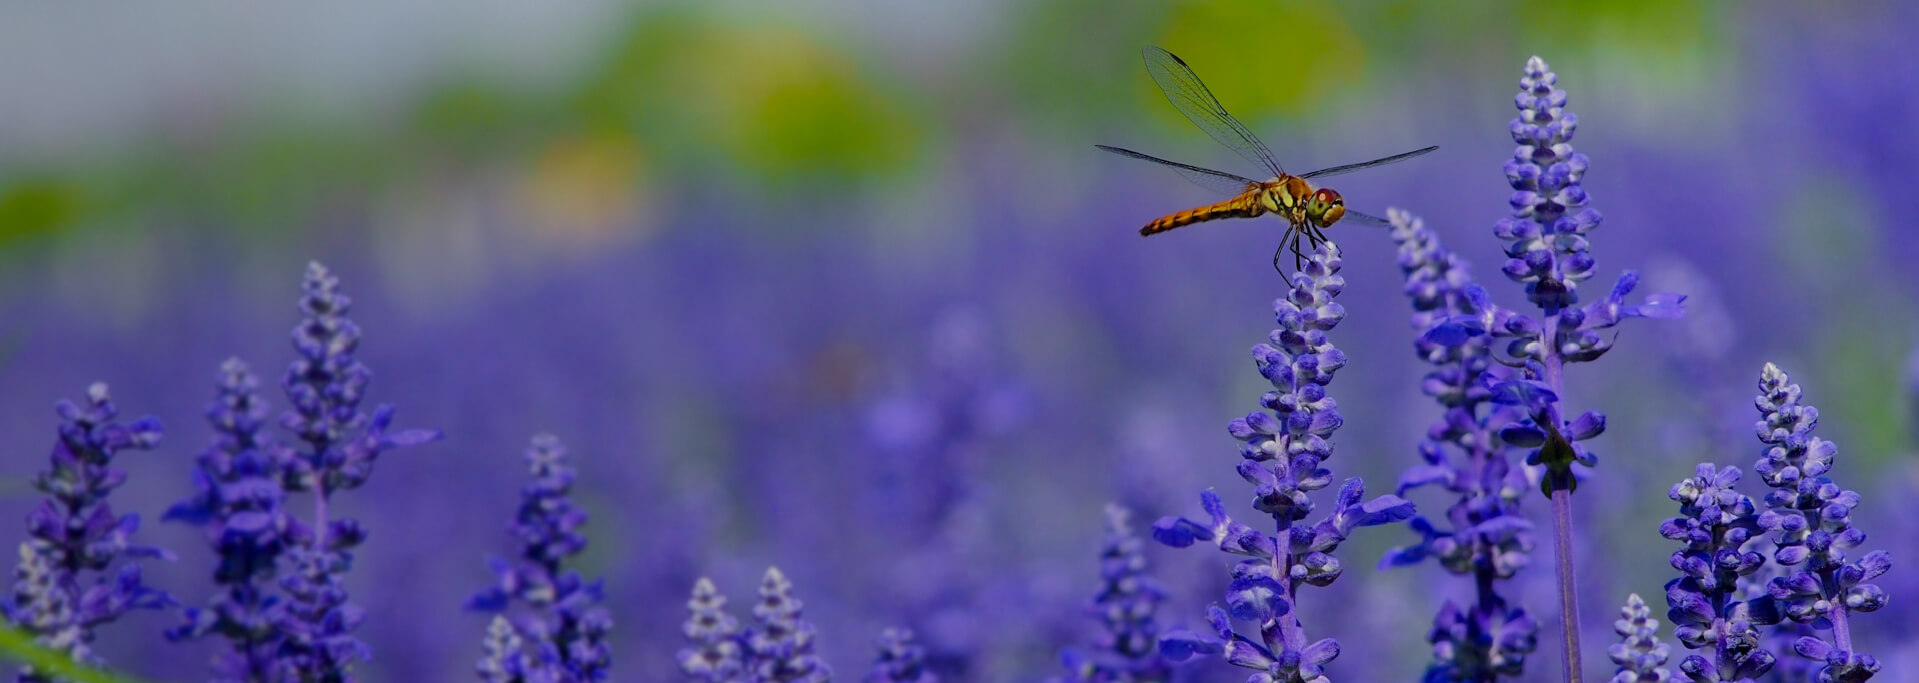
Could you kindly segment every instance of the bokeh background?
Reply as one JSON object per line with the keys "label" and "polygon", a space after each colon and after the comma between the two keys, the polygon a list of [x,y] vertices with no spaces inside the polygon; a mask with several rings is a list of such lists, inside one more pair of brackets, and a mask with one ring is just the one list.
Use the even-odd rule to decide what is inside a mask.
{"label": "bokeh background", "polygon": [[[1670,548],[1655,529],[1674,509],[1664,492],[1702,458],[1751,468],[1753,382],[1768,359],[1794,373],[1842,450],[1837,479],[1864,494],[1861,525],[1879,548],[1917,541],[1914,393],[1919,194],[1919,64],[1910,48],[1913,3],[1341,3],[1304,0],[874,2],[353,2],[320,4],[13,5],[0,24],[0,520],[20,518],[52,437],[52,402],[107,380],[128,415],[157,414],[169,428],[163,449],[126,458],[133,478],[115,505],[149,517],[141,535],[183,555],[149,575],[190,602],[208,594],[209,557],[193,530],[156,522],[166,505],[189,494],[188,466],[210,435],[200,416],[220,360],[238,354],[273,378],[286,362],[303,264],[325,261],[354,296],[376,400],[398,405],[401,424],[445,429],[445,441],[390,457],[367,487],[340,499],[372,532],[348,585],[369,612],[370,682],[466,679],[485,623],[459,603],[490,580],[483,558],[505,551],[528,437],[551,430],[570,444],[592,520],[584,571],[608,578],[618,680],[673,680],[686,590],[708,574],[741,605],[771,563],[793,577],[830,662],[848,679],[862,674],[881,626],[912,625],[953,680],[1030,681],[1057,674],[1056,651],[1094,635],[1082,605],[1095,591],[1103,503],[1129,504],[1142,525],[1163,514],[1195,514],[1201,488],[1243,492],[1225,422],[1252,409],[1262,386],[1245,351],[1265,336],[1281,283],[1267,265],[1278,222],[1229,222],[1142,241],[1134,230],[1154,216],[1215,199],[1168,172],[1094,151],[1099,142],[1252,174],[1168,107],[1140,67],[1139,48],[1156,43],[1182,55],[1295,172],[1439,144],[1439,153],[1336,183],[1355,209],[1420,213],[1509,306],[1524,302],[1496,273],[1513,94],[1526,57],[1548,59],[1582,121],[1577,146],[1594,160],[1586,185],[1608,220],[1594,239],[1602,287],[1624,268],[1690,297],[1687,320],[1630,325],[1611,356],[1570,373],[1573,406],[1609,412],[1598,477],[1577,496],[1589,664],[1628,590],[1658,605]],[[1332,388],[1347,419],[1332,466],[1387,491],[1437,409],[1423,397],[1393,251],[1385,233],[1341,226],[1350,316],[1334,338],[1353,360]],[[1309,632],[1343,639],[1342,680],[1413,680],[1429,654],[1423,639],[1439,596],[1462,587],[1430,566],[1380,574],[1369,565],[1411,533],[1389,527],[1346,546],[1347,577],[1303,598]],[[203,679],[210,644],[164,645],[165,615],[142,615],[107,629],[100,649],[124,669],[163,680]],[[1150,546],[1150,559],[1173,592],[1161,621],[1197,625],[1224,583],[1225,557]],[[1918,572],[1894,570],[1893,607],[1855,625],[1869,652],[1910,664]],[[1550,557],[1543,543],[1521,597],[1551,628]],[[1558,655],[1543,646],[1531,673],[1556,672]],[[1195,680],[1240,680],[1238,673],[1199,666]]]}

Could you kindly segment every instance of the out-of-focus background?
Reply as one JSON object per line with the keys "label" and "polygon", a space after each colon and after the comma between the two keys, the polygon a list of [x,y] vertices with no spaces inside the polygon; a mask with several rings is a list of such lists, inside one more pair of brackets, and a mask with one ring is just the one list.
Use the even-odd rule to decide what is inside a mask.
{"label": "out-of-focus background", "polygon": [[[743,605],[768,564],[792,576],[831,665],[857,678],[883,625],[913,626],[952,680],[1035,680],[1058,673],[1057,649],[1090,639],[1103,503],[1131,505],[1141,526],[1163,514],[1194,514],[1203,487],[1243,498],[1226,422],[1254,408],[1262,385],[1246,351],[1270,330],[1276,220],[1221,222],[1142,241],[1139,224],[1217,198],[1160,169],[1094,151],[1103,142],[1248,175],[1254,172],[1170,109],[1140,66],[1142,45],[1178,52],[1295,172],[1440,144],[1437,154],[1333,183],[1362,212],[1401,206],[1423,216],[1508,306],[1525,302],[1497,273],[1513,95],[1526,57],[1544,56],[1571,95],[1594,203],[1608,218],[1594,238],[1601,292],[1623,268],[1690,297],[1687,320],[1629,325],[1611,356],[1569,375],[1572,406],[1610,414],[1597,478],[1579,493],[1587,637],[1598,644],[1628,590],[1658,605],[1671,547],[1655,530],[1675,509],[1665,490],[1703,458],[1750,468],[1758,453],[1751,399],[1761,362],[1777,361],[1801,382],[1842,453],[1834,477],[1861,492],[1869,546],[1899,549],[1919,539],[1906,506],[1918,488],[1911,353],[1919,326],[1919,242],[1906,234],[1919,207],[1919,73],[1908,33],[1919,17],[1911,3],[1792,7],[1727,2],[1508,4],[1316,1],[592,2],[382,2],[9,7],[0,29],[0,519],[20,519],[53,434],[52,402],[106,380],[127,415],[158,414],[168,427],[163,449],[126,457],[133,478],[115,505],[148,517],[140,536],[181,553],[149,578],[193,603],[210,592],[208,551],[193,530],[157,521],[168,503],[190,495],[189,464],[210,436],[201,415],[219,362],[237,354],[277,381],[304,264],[325,261],[353,295],[375,402],[396,403],[402,425],[443,428],[446,440],[389,457],[368,486],[339,499],[372,533],[348,584],[369,613],[367,681],[462,680],[476,657],[485,620],[459,604],[491,579],[483,559],[505,551],[529,436],[551,430],[569,443],[592,521],[584,572],[607,577],[618,680],[673,680],[686,590],[704,574]],[[1332,466],[1387,491],[1438,409],[1422,396],[1393,249],[1384,232],[1340,225],[1350,315],[1333,337],[1352,359],[1331,389],[1347,419]],[[1430,566],[1377,574],[1370,564],[1412,534],[1390,527],[1346,546],[1347,577],[1302,599],[1309,633],[1343,639],[1342,680],[1413,680],[1429,655],[1423,639],[1439,595],[1465,588]],[[99,649],[124,669],[166,680],[203,679],[211,644],[165,645],[163,615],[143,615],[105,630]],[[1198,627],[1225,582],[1224,556],[1150,546],[1149,557],[1172,591],[1161,621]],[[1895,661],[1918,626],[1910,569],[1891,579],[1894,606],[1854,625],[1867,650]],[[1520,599],[1553,625],[1544,543]],[[1555,671],[1558,656],[1543,647],[1532,673]]]}

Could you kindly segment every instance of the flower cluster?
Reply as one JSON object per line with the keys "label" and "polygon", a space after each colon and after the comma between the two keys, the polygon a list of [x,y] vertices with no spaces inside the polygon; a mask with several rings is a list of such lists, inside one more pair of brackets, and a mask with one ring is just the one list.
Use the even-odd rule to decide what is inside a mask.
{"label": "flower cluster", "polygon": [[1629,596],[1614,627],[1621,640],[1609,648],[1609,655],[1618,668],[1610,683],[1664,683],[1670,679],[1670,672],[1663,667],[1669,657],[1669,648],[1657,638],[1658,623],[1649,607],[1637,593]]}
{"label": "flower cluster", "polygon": [[1710,659],[1697,654],[1686,657],[1679,668],[1695,681],[1737,681],[1754,679],[1773,668],[1776,656],[1762,647],[1757,625],[1771,622],[1764,604],[1756,616],[1749,603],[1734,600],[1741,580],[1762,568],[1765,558],[1746,548],[1759,532],[1759,518],[1752,500],[1735,489],[1742,473],[1736,467],[1718,468],[1711,464],[1699,464],[1695,476],[1674,484],[1668,496],[1680,504],[1681,516],[1664,521],[1660,534],[1683,545],[1669,561],[1682,575],[1667,584],[1668,618],[1675,626],[1675,637],[1688,648],[1711,648],[1715,656]]}
{"label": "flower cluster", "polygon": [[283,600],[273,588],[281,559],[290,545],[310,540],[311,530],[284,509],[283,471],[290,454],[267,430],[268,404],[258,393],[259,381],[245,363],[236,358],[221,364],[216,396],[205,412],[215,434],[210,445],[198,456],[193,474],[196,495],[169,508],[164,519],[199,526],[219,559],[213,579],[221,589],[207,606],[184,609],[182,623],[166,633],[170,639],[181,640],[217,634],[229,645],[214,661],[213,670],[223,679],[241,681],[271,680],[289,675],[279,669],[280,621],[284,614]]}
{"label": "flower cluster", "polygon": [[1820,681],[1865,681],[1880,669],[1875,657],[1856,651],[1851,638],[1850,615],[1874,611],[1886,605],[1888,595],[1878,586],[1868,582],[1891,569],[1890,553],[1881,549],[1850,561],[1846,550],[1862,545],[1866,533],[1851,524],[1850,512],[1861,502],[1858,492],[1842,489],[1826,474],[1832,469],[1837,452],[1836,445],[1812,434],[1819,420],[1816,408],[1800,403],[1801,390],[1780,368],[1768,363],[1762,371],[1755,403],[1763,418],[1755,425],[1760,441],[1767,446],[1754,469],[1770,490],[1764,498],[1766,509],[1756,521],[1776,547],[1773,558],[1785,575],[1773,577],[1766,591],[1784,618],[1830,632],[1829,637],[1805,636],[1792,643],[1798,655],[1824,663]]}
{"label": "flower cluster", "polygon": [[[1452,302],[1456,311],[1427,330],[1421,341],[1453,348],[1483,336],[1504,341],[1503,350],[1514,359],[1504,362],[1523,369],[1522,375],[1489,385],[1492,401],[1524,409],[1522,420],[1500,426],[1499,437],[1507,446],[1528,449],[1527,464],[1537,470],[1541,490],[1551,499],[1566,671],[1569,680],[1579,668],[1576,602],[1573,595],[1570,495],[1585,472],[1572,466],[1594,467],[1598,459],[1579,441],[1597,436],[1604,428],[1604,415],[1592,411],[1568,420],[1562,405],[1564,364],[1597,360],[1612,348],[1613,339],[1603,332],[1632,317],[1675,318],[1683,315],[1683,295],[1656,293],[1637,306],[1624,303],[1639,281],[1633,271],[1624,272],[1606,298],[1578,307],[1577,285],[1592,276],[1595,265],[1587,235],[1601,223],[1602,216],[1588,205],[1590,199],[1580,184],[1590,161],[1571,146],[1578,118],[1564,109],[1568,99],[1544,61],[1534,56],[1525,66],[1515,104],[1519,112],[1508,128],[1518,146],[1503,168],[1513,192],[1509,199],[1511,214],[1494,225],[1495,235],[1506,241],[1504,275],[1525,287],[1526,297],[1544,314],[1537,318],[1493,305],[1489,294],[1477,284],[1466,284]],[[1437,286],[1408,287],[1418,307],[1420,294],[1438,290]]]}
{"label": "flower cluster", "polygon": [[[131,544],[140,519],[134,514],[116,516],[107,497],[126,481],[126,471],[113,467],[113,459],[124,451],[153,450],[161,440],[161,423],[150,416],[128,424],[120,424],[106,384],[96,383],[87,388],[85,406],[62,400],[55,407],[61,421],[48,468],[35,475],[34,488],[47,495],[27,516],[28,539],[21,544],[15,585],[4,611],[9,622],[35,637],[35,641],[85,665],[101,663],[90,647],[97,627],[114,621],[131,609],[160,609],[174,604],[169,594],[143,585],[140,564],[124,563],[109,576],[108,570],[121,558],[166,556],[161,550]],[[20,669],[20,682],[52,681],[29,666]]]}
{"label": "flower cluster", "polygon": [[588,518],[569,498],[576,472],[562,462],[567,450],[555,435],[543,434],[534,437],[525,455],[534,479],[522,490],[522,500],[510,531],[521,542],[517,561],[493,560],[497,584],[473,596],[467,604],[472,609],[498,613],[518,603],[533,610],[512,624],[497,616],[486,637],[486,656],[477,666],[483,680],[501,683],[544,681],[563,683],[605,680],[611,661],[606,637],[612,626],[610,614],[602,606],[602,581],[586,582],[577,572],[561,568],[566,560],[584,550],[587,542],[580,530]]}
{"label": "flower cluster", "polygon": [[312,492],[316,504],[310,534],[293,538],[287,554],[293,569],[279,581],[288,598],[280,629],[286,639],[281,649],[282,661],[306,680],[349,681],[352,662],[370,657],[370,649],[351,634],[365,616],[362,609],[350,603],[342,578],[351,566],[351,552],[367,535],[356,519],[328,517],[330,496],[365,484],[380,453],[437,440],[442,435],[436,430],[413,429],[388,433],[395,412],[390,405],[380,405],[370,416],[359,408],[372,373],[355,355],[361,333],[347,315],[352,300],[339,291],[339,280],[322,265],[310,262],[305,275],[300,308],[306,316],[291,334],[297,355],[281,382],[291,405],[280,422],[304,444],[288,459],[282,482],[289,491]]}
{"label": "flower cluster", "polygon": [[1101,587],[1090,608],[1105,628],[1096,652],[1089,656],[1070,649],[1061,654],[1070,681],[1133,682],[1164,681],[1170,674],[1167,663],[1158,655],[1159,628],[1154,618],[1158,604],[1165,599],[1165,590],[1148,572],[1140,538],[1131,527],[1129,510],[1117,505],[1108,505],[1105,512],[1107,535],[1101,558]]}
{"label": "flower cluster", "polygon": [[[1275,387],[1260,399],[1264,409],[1232,422],[1228,432],[1244,442],[1238,473],[1254,487],[1253,508],[1273,518],[1274,533],[1262,532],[1229,516],[1218,494],[1209,489],[1201,497],[1209,522],[1167,517],[1155,523],[1154,538],[1170,546],[1185,547],[1202,540],[1215,542],[1222,551],[1247,558],[1235,565],[1226,598],[1230,611],[1214,606],[1208,611],[1212,635],[1175,630],[1161,637],[1162,654],[1175,662],[1197,654],[1220,655],[1231,664],[1260,672],[1250,680],[1272,683],[1314,683],[1325,680],[1322,668],[1339,654],[1339,644],[1330,638],[1308,643],[1295,605],[1299,585],[1329,586],[1343,572],[1333,553],[1355,528],[1403,521],[1415,513],[1412,504],[1390,494],[1363,503],[1363,483],[1356,477],[1342,485],[1332,511],[1317,524],[1300,525],[1315,509],[1309,494],[1332,483],[1332,472],[1323,465],[1333,452],[1328,437],[1344,423],[1326,387],[1347,359],[1326,336],[1346,315],[1335,299],[1344,287],[1334,246],[1328,242],[1315,251],[1304,270],[1294,275],[1289,293],[1274,304],[1278,328],[1252,352],[1260,373]],[[1235,633],[1230,619],[1254,622],[1258,629],[1258,640]]]}
{"label": "flower cluster", "polygon": [[[1511,579],[1528,561],[1533,548],[1532,525],[1523,515],[1520,502],[1526,486],[1522,470],[1513,467],[1500,432],[1515,416],[1495,402],[1492,389],[1505,370],[1493,360],[1490,338],[1481,334],[1449,346],[1421,337],[1414,342],[1417,356],[1435,367],[1422,379],[1422,390],[1445,410],[1417,447],[1422,463],[1403,473],[1396,492],[1399,496],[1422,486],[1441,486],[1457,498],[1443,519],[1414,518],[1409,526],[1420,535],[1419,543],[1394,549],[1381,560],[1381,567],[1407,566],[1431,558],[1448,572],[1471,577],[1479,595],[1466,610],[1448,600],[1441,605],[1430,636],[1435,656],[1427,677],[1442,680],[1483,681],[1522,673],[1526,656],[1536,647],[1537,624],[1523,607],[1510,604],[1497,590],[1496,581]],[[1394,208],[1387,212],[1408,296],[1413,306],[1412,327],[1423,332],[1456,315],[1470,314],[1479,306],[1467,297],[1472,282],[1465,261],[1443,246],[1421,219]]]}
{"label": "flower cluster", "polygon": [[678,653],[682,671],[693,681],[744,681],[752,683],[823,683],[831,679],[831,669],[814,653],[815,627],[802,619],[802,603],[792,595],[792,583],[775,567],[767,569],[760,586],[758,602],[754,605],[755,625],[742,631],[736,620],[724,611],[725,600],[708,578],[697,581],[688,605],[693,614],[683,629],[692,647]]}
{"label": "flower cluster", "polygon": [[726,598],[720,593],[710,579],[702,577],[695,584],[687,604],[691,615],[682,630],[692,647],[680,651],[678,657],[681,668],[689,680],[715,683],[740,680],[745,672],[744,649],[742,645],[738,620],[725,611]]}
{"label": "flower cluster", "polygon": [[915,642],[912,631],[901,628],[890,628],[883,631],[875,642],[878,653],[872,670],[865,679],[866,683],[938,683],[939,678],[924,668],[924,649]]}

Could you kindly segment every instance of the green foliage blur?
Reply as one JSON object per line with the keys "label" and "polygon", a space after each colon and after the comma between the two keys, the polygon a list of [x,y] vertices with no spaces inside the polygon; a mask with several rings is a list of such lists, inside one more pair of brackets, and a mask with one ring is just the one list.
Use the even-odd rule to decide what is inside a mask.
{"label": "green foliage blur", "polygon": [[556,174],[559,183],[654,187],[669,193],[697,184],[779,198],[893,188],[964,142],[954,131],[977,125],[981,111],[1034,131],[1034,138],[1076,150],[1102,128],[1148,119],[1169,131],[1184,127],[1138,70],[1137,48],[1148,43],[1166,45],[1201,67],[1207,79],[1248,123],[1286,125],[1337,112],[1334,102],[1367,94],[1378,72],[1406,69],[1466,37],[1490,51],[1489,36],[1551,35],[1561,51],[1589,51],[1665,65],[1697,59],[1701,35],[1710,41],[1724,7],[1711,2],[1466,3],[1194,0],[1175,3],[1052,0],[1004,5],[1002,18],[970,40],[952,64],[902,64],[897,47],[808,20],[798,6],[773,6],[747,14],[702,3],[676,2],[633,9],[603,37],[594,59],[569,79],[532,89],[509,87],[456,64],[409,99],[391,121],[318,124],[293,105],[268,101],[210,136],[147,135],[98,159],[23,165],[0,158],[0,251],[86,226],[136,230],[144,215],[190,216],[212,228],[267,235],[300,229],[320,207],[344,197],[378,196],[384,189],[474,163],[525,166]]}

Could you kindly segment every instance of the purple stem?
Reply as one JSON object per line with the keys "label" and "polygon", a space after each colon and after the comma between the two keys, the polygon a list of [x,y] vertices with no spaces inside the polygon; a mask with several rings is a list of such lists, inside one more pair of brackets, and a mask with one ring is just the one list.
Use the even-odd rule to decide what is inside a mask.
{"label": "purple stem", "polygon": [[1551,499],[1553,511],[1556,561],[1562,622],[1565,670],[1565,680],[1571,683],[1578,683],[1582,680],[1581,671],[1577,607],[1574,591],[1574,569],[1572,561],[1571,536],[1570,491],[1561,489],[1554,491]]}
{"label": "purple stem", "polygon": [[1828,614],[1838,649],[1849,654],[1853,653],[1848,617],[1848,610],[1843,602],[1835,602],[1833,611]]}
{"label": "purple stem", "polygon": [[[1578,625],[1578,616],[1571,542],[1572,531],[1570,490],[1558,489],[1551,494],[1555,540],[1556,570],[1562,616],[1562,645],[1564,650],[1565,680],[1569,683],[1580,683],[1582,679]],[[1548,309],[1542,335],[1544,378],[1550,389],[1563,400],[1563,359],[1560,352],[1557,336],[1559,319],[1558,311]],[[1547,418],[1557,423],[1560,419],[1560,412],[1555,405],[1547,408]]]}
{"label": "purple stem", "polygon": [[315,488],[315,537],[314,548],[319,549],[325,549],[327,540],[328,520],[329,511],[328,506],[328,497],[324,482],[324,476],[321,476]]}

